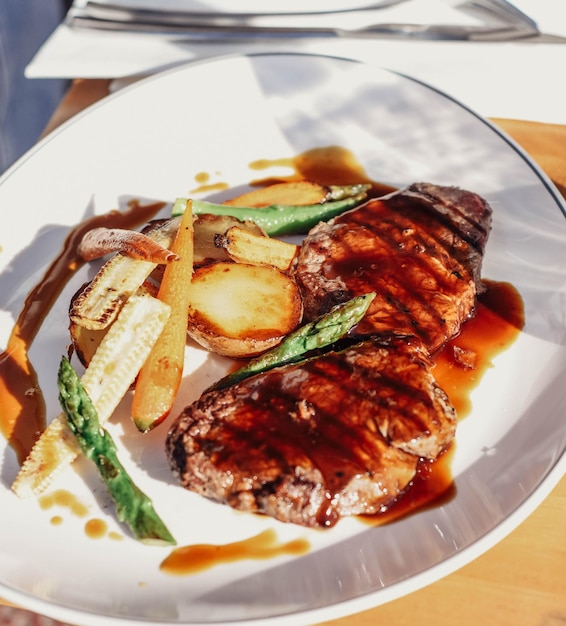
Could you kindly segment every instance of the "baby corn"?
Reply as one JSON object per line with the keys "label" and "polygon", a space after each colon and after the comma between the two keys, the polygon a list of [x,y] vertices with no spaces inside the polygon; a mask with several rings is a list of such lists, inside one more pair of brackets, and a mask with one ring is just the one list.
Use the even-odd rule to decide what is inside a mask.
{"label": "baby corn", "polygon": [[[129,298],[105,336],[80,381],[96,407],[102,425],[108,420],[134,380],[169,317],[170,306],[148,295],[134,295]],[[60,414],[49,425],[35,444],[11,487],[19,497],[38,495],[50,485],[56,475],[73,461],[81,450],[68,426],[64,415]]]}

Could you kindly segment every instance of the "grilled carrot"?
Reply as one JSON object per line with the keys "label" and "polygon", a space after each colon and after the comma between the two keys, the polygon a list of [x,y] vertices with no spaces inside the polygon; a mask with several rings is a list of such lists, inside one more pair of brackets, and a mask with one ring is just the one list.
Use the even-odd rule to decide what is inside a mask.
{"label": "grilled carrot", "polygon": [[179,258],[166,266],[158,293],[158,299],[169,305],[171,310],[169,318],[159,338],[153,347],[138,376],[132,404],[132,418],[137,428],[142,432],[146,432],[157,426],[168,416],[179,388],[183,372],[189,302],[189,286],[193,271],[193,227],[192,204],[189,199],[175,239],[170,249]]}

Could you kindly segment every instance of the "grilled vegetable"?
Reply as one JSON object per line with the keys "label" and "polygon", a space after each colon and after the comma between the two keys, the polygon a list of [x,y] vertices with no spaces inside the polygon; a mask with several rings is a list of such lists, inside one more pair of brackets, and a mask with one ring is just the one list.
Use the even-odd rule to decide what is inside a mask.
{"label": "grilled vegetable", "polygon": [[263,352],[277,344],[300,323],[302,315],[302,300],[296,283],[290,276],[271,266],[219,262],[196,269],[191,283],[188,325],[188,333],[196,341],[208,349],[219,354],[236,358],[247,358]]}
{"label": "grilled vegetable", "polygon": [[219,390],[230,386],[252,375],[269,370],[282,365],[299,361],[315,350],[331,345],[340,339],[360,321],[366,312],[375,296],[375,293],[369,293],[352,299],[345,303],[335,307],[328,313],[316,320],[302,326],[285,338],[279,345],[249,362],[244,366],[226,376],[213,385],[209,390]]}
{"label": "grilled vegetable", "polygon": [[[71,320],[69,324],[69,332],[72,342],[73,349],[82,365],[87,369],[100,344],[108,332],[110,326],[102,329],[97,329],[93,330],[76,323]],[[157,297],[158,287],[152,282],[147,281],[136,291],[136,296],[142,296],[146,295],[154,297]]]}
{"label": "grilled vegetable", "polygon": [[66,416],[68,425],[85,456],[95,464],[102,479],[114,501],[118,519],[129,526],[135,538],[144,543],[157,545],[175,544],[175,540],[155,510],[151,501],[135,484],[119,460],[115,443],[109,434],[100,424],[96,408],[81,383],[80,379],[68,360],[63,356],[60,366],[58,378],[59,400]]}
{"label": "grilled vegetable", "polygon": [[86,262],[103,257],[111,253],[120,252],[131,258],[150,261],[156,263],[167,263],[175,260],[175,255],[166,248],[160,245],[147,235],[130,229],[99,227],[90,230],[86,233],[78,247],[77,252]]}
{"label": "grilled vegetable", "polygon": [[298,246],[268,236],[258,235],[234,225],[225,234],[216,237],[217,246],[224,248],[231,259],[237,262],[264,265],[272,265],[283,271],[288,271],[298,251]]}
{"label": "grilled vegetable", "polygon": [[310,181],[301,180],[273,184],[250,191],[223,202],[224,205],[254,207],[268,206],[274,204],[282,204],[295,206],[300,205],[313,205],[335,200],[339,200],[356,195],[370,188],[370,185],[355,184],[342,186],[332,185],[324,185]]}
{"label": "grilled vegetable", "polygon": [[[115,321],[106,334],[82,377],[82,384],[96,406],[100,422],[104,423],[111,415],[129,388],[157,338],[161,332],[169,315],[169,306],[150,296],[133,295],[126,303]],[[11,488],[21,497],[37,495],[50,485],[56,475],[71,463],[81,452],[62,415],[58,415],[48,426],[37,441],[22,466]]]}
{"label": "grilled vegetable", "polygon": [[139,431],[145,432],[160,424],[169,414],[181,382],[187,336],[187,321],[190,298],[190,285],[193,272],[193,224],[192,211],[189,200],[171,249],[179,259],[166,266],[157,297],[168,305],[171,312],[163,330],[142,367],[137,380],[132,406],[132,418]]}
{"label": "grilled vegetable", "polygon": [[252,221],[243,222],[231,216],[227,216],[206,214],[202,214],[195,217],[193,224],[194,230],[194,262],[196,266],[218,260],[229,261],[229,256],[225,249],[218,247],[215,242],[217,237],[222,236],[232,227],[236,226],[253,234],[260,236],[265,236],[263,230]]}
{"label": "grilled vegetable", "polygon": [[[138,290],[158,264],[153,262],[131,258],[121,253],[117,254],[110,258],[79,296],[73,300],[70,311],[70,321],[92,330],[98,330],[108,327],[115,319],[125,301]],[[180,218],[176,218],[168,221],[147,233],[150,238],[164,248],[169,248],[177,232]]]}
{"label": "grilled vegetable", "polygon": [[[243,221],[252,220],[270,236],[277,236],[304,233],[321,221],[325,221],[358,205],[367,198],[366,185],[360,185],[361,191],[355,195],[349,196],[341,200],[333,201],[310,205],[288,205],[274,204],[269,206],[257,208],[249,207],[239,207],[217,204],[199,200],[193,200],[193,210],[195,214],[208,213],[218,215],[230,215]],[[186,202],[186,198],[178,198],[173,205],[172,216],[178,216],[183,212]]]}

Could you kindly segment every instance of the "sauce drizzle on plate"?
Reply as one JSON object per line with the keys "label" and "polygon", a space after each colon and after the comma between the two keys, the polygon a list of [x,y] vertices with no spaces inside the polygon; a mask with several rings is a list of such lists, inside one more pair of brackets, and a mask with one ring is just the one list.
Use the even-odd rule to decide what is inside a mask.
{"label": "sauce drizzle on plate", "polygon": [[161,562],[160,569],[165,573],[178,576],[194,574],[223,563],[228,563],[246,559],[268,559],[283,555],[292,555],[297,556],[307,553],[311,544],[305,539],[295,539],[284,543],[279,541],[274,529],[269,529],[247,539],[226,544],[196,544],[176,548]]}
{"label": "sauce drizzle on plate", "polygon": [[[478,298],[475,317],[464,323],[458,336],[449,341],[435,357],[434,374],[438,383],[445,391],[456,410],[459,420],[464,419],[470,412],[472,407],[471,394],[487,371],[492,367],[494,358],[510,346],[516,339],[524,325],[524,313],[522,297],[512,284],[484,279],[485,290]],[[456,491],[451,471],[451,461],[458,439],[456,434],[456,442],[435,461],[421,459],[415,476],[400,498],[376,515],[359,517],[372,525],[381,525],[433,506],[440,506],[455,497]]]}
{"label": "sauce drizzle on plate", "polygon": [[115,210],[85,220],[70,230],[59,253],[46,271],[43,277],[27,296],[9,338],[5,351],[0,354],[0,430],[16,453],[20,464],[26,458],[37,439],[45,427],[46,411],[43,395],[38,383],[37,375],[28,357],[28,351],[50,309],[66,284],[84,262],[77,254],[77,247],[87,230],[98,227],[119,228],[131,228],[144,224],[154,216],[166,204],[156,203],[143,206],[134,201],[124,213]]}
{"label": "sauce drizzle on plate", "polygon": [[326,146],[311,149],[290,158],[268,159],[259,159],[249,164],[250,170],[261,171],[273,167],[286,167],[295,172],[287,176],[267,176],[250,183],[255,186],[265,186],[276,183],[302,180],[306,180],[323,185],[344,185],[366,183],[372,186],[367,196],[372,197],[382,196],[395,190],[395,187],[376,181],[370,178],[354,154],[348,149],[338,146]]}

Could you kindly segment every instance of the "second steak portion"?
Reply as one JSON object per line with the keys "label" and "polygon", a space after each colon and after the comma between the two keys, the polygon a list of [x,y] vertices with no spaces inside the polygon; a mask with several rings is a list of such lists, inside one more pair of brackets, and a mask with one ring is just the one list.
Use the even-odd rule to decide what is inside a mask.
{"label": "second steak portion", "polygon": [[172,470],[183,486],[195,492],[241,510],[266,514],[282,521],[314,527],[331,527],[341,516],[375,513],[395,500],[414,477],[419,457],[435,458],[453,441],[456,425],[455,410],[433,378],[428,353],[417,338],[393,336],[366,341],[338,352],[331,352],[299,364],[284,366],[250,378],[224,390],[206,392],[177,418],[168,435],[167,452]]}
{"label": "second steak portion", "polygon": [[461,324],[474,313],[476,295],[481,289],[480,273],[484,249],[491,225],[491,210],[488,204],[476,194],[456,188],[439,186],[426,183],[415,183],[407,188],[380,199],[370,200],[365,204],[311,230],[302,245],[295,272],[304,300],[306,318],[314,319],[338,303],[360,294],[375,291],[377,295],[364,319],[358,326],[357,332],[369,334],[387,332],[418,335],[432,353],[458,332]]}

